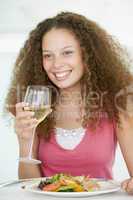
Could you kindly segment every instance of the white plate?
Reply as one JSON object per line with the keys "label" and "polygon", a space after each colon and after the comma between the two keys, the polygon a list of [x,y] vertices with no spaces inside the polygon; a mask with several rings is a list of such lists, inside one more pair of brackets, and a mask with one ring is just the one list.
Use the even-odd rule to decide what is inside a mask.
{"label": "white plate", "polygon": [[102,181],[97,179],[97,180],[100,185],[100,189],[96,190],[97,191],[85,192],[46,192],[41,190],[37,187],[40,181],[37,182],[33,184],[28,184],[25,188],[25,190],[31,192],[44,195],[48,196],[63,197],[85,197],[97,195],[108,193],[116,192],[116,191],[120,190],[120,183],[117,182],[113,180],[103,181],[102,179]]}

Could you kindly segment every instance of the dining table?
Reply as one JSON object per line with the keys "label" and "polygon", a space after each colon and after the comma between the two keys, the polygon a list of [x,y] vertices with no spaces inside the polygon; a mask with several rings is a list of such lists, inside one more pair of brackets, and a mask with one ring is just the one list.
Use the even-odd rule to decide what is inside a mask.
{"label": "dining table", "polygon": [[61,196],[50,196],[45,193],[36,193],[29,191],[25,189],[29,184],[30,186],[30,181],[25,182],[17,181],[12,184],[3,185],[3,187],[0,187],[0,200],[12,200],[10,199],[17,200],[45,200],[53,200],[51,199],[66,200],[66,199],[73,200],[75,199],[82,200],[80,199],[91,200],[89,199],[94,200],[133,200],[133,195],[130,195],[124,191],[120,188],[118,191],[102,194],[90,196],[84,197],[79,197],[81,196],[74,198],[76,197],[67,197],[67,195],[63,197]]}

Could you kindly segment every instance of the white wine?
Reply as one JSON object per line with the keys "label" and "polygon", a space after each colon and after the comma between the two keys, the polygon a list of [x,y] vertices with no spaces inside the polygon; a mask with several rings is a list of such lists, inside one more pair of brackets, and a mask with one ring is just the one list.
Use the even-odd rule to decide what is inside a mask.
{"label": "white wine", "polygon": [[47,115],[46,115],[49,109],[50,109],[50,105],[44,105],[46,106],[36,107],[37,106],[24,107],[24,110],[27,111],[33,111],[35,114],[34,115],[37,120],[39,120],[39,122],[43,121]]}

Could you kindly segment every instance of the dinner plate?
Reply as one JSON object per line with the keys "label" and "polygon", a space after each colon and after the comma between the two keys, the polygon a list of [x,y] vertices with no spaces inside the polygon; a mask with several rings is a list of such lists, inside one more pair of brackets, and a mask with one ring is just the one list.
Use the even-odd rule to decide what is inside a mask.
{"label": "dinner plate", "polygon": [[[48,196],[61,197],[85,197],[97,195],[109,193],[115,192],[119,190],[120,190],[120,183],[116,182],[118,181],[112,180],[105,180],[107,181],[97,179],[97,181],[100,186],[100,189],[94,191],[84,192],[49,192],[43,191],[40,189],[38,187],[40,181],[37,182],[32,184],[27,184],[29,185],[25,186],[24,190],[34,193],[35,193]],[[92,179],[95,180],[96,180],[96,179]]]}

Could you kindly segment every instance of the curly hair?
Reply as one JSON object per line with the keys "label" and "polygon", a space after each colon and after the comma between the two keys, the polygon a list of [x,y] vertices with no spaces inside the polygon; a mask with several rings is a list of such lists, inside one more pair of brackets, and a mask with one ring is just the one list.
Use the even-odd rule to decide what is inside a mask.
{"label": "curly hair", "polygon": [[[83,126],[92,125],[97,124],[99,117],[99,113],[106,113],[110,120],[114,120],[119,123],[119,112],[115,105],[115,95],[122,89],[129,85],[132,81],[132,76],[129,70],[130,63],[125,58],[124,50],[121,47],[116,39],[110,35],[95,22],[90,20],[83,16],[75,13],[69,12],[61,12],[55,16],[47,19],[38,24],[34,30],[30,32],[28,40],[25,43],[23,48],[21,49],[15,64],[11,85],[8,92],[6,100],[6,105],[12,105],[7,107],[8,111],[9,111],[15,114],[15,105],[17,102],[17,86],[21,87],[20,91],[20,95],[22,98],[26,88],[29,85],[54,85],[49,79],[43,67],[42,58],[42,39],[45,34],[54,28],[58,29],[63,28],[73,33],[79,42],[81,48],[82,56],[83,61],[87,67],[82,79],[82,97],[85,96],[85,110],[86,112],[82,119]],[[54,120],[50,116],[46,118],[47,122],[46,124],[44,121],[38,126],[38,132],[43,133],[45,138],[48,138],[50,134],[50,130],[54,125]],[[119,101],[120,106],[124,108],[126,103],[125,98],[120,98]],[[97,95],[105,94],[104,99],[101,106],[101,100],[93,97]],[[97,105],[99,106],[90,106],[93,104]]]}

